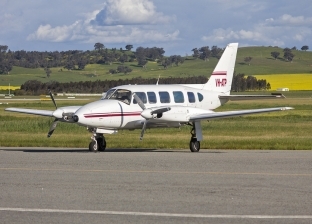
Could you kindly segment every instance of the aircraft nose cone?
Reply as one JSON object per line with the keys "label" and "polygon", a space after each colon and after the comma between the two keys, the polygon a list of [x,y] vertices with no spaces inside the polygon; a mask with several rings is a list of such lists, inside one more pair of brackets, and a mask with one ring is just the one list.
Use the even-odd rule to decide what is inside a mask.
{"label": "aircraft nose cone", "polygon": [[80,121],[79,120],[79,117],[76,115],[73,116],[73,121],[76,122]]}

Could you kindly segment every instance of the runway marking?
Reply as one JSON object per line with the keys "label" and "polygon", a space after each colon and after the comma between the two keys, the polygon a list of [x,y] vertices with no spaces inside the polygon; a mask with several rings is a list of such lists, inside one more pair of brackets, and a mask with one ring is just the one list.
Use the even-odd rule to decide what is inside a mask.
{"label": "runway marking", "polygon": [[147,216],[168,217],[172,217],[195,218],[216,218],[237,219],[312,219],[312,215],[225,215],[193,214],[171,213],[163,213],[143,212],[111,211],[89,210],[73,210],[51,209],[47,209],[25,208],[0,208],[0,211],[4,211],[27,212],[50,213],[60,213],[83,214],[91,214],[114,215],[118,215],[141,216]]}
{"label": "runway marking", "polygon": [[189,171],[173,171],[147,170],[96,170],[92,170],[72,169],[49,169],[29,168],[0,168],[0,170],[10,170],[31,171],[53,171],[74,172],[106,172],[127,173],[156,173],[177,174],[198,174],[219,175],[254,175],[275,176],[312,176],[312,174],[310,173],[301,173],[303,174],[297,173],[293,174],[287,173],[264,173],[258,172],[260,173],[244,172],[217,172],[193,171],[195,172]]}

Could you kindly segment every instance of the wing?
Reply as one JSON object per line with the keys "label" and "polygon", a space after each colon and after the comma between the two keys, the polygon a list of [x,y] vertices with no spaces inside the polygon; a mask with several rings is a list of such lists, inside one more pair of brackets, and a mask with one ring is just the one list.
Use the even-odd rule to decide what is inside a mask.
{"label": "wing", "polygon": [[5,111],[7,111],[23,113],[37,115],[53,117],[60,119],[63,119],[65,115],[66,117],[71,116],[82,106],[68,106],[66,107],[60,107],[53,111],[51,110],[42,110],[34,109],[16,108],[6,108]]}
{"label": "wing", "polygon": [[283,94],[277,93],[273,93],[270,95],[221,95],[220,94],[219,99],[224,99],[234,101],[245,100],[249,100],[266,99],[277,99],[286,98]]}
{"label": "wing", "polygon": [[53,112],[55,111],[45,110],[30,109],[16,108],[6,108],[5,111],[17,112],[22,113],[38,115],[45,116],[53,117]]}
{"label": "wing", "polygon": [[217,119],[222,118],[234,117],[239,116],[252,114],[265,113],[269,112],[282,111],[294,109],[295,108],[289,107],[278,107],[276,108],[268,108],[258,109],[244,110],[234,111],[216,112],[204,113],[190,116],[190,121],[205,120]]}

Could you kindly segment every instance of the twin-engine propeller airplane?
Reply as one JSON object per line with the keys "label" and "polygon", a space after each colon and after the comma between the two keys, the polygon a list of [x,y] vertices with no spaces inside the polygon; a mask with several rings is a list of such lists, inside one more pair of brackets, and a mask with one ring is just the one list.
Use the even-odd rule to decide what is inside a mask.
{"label": "twin-engine propeller airplane", "polygon": [[51,92],[49,93],[56,108],[54,111],[16,108],[7,108],[6,111],[9,111],[54,117],[55,119],[50,128],[48,135],[49,138],[55,129],[58,121],[62,122],[75,123],[79,125],[86,126],[89,131],[93,133],[91,138],[92,140],[89,145],[89,150],[94,152],[99,151],[104,151],[106,147],[106,142],[103,134],[112,134],[121,129],[142,129],[140,139],[142,140],[146,128],[154,128],[171,127],[178,128],[183,125],[189,125],[192,127],[189,147],[192,152],[198,152],[200,149],[200,142],[203,138],[201,124],[201,120],[208,120],[246,115],[260,113],[289,110],[294,108],[288,107],[282,107],[258,109],[218,112],[212,111],[230,100],[246,100],[263,99],[284,98],[284,95],[230,95],[232,81],[237,51],[238,47],[238,43],[232,43],[227,46],[222,55],[208,82],[204,84],[162,85],[126,85],[115,87],[107,91],[106,95],[97,101],[89,103],[83,106],[74,106],[57,108],[55,101]]}

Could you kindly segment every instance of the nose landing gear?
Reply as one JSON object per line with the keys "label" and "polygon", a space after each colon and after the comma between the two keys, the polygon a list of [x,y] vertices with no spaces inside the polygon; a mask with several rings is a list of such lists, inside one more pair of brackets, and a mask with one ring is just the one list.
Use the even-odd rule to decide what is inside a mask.
{"label": "nose landing gear", "polygon": [[106,147],[106,143],[104,135],[99,133],[93,133],[93,137],[92,135],[91,140],[92,140],[89,145],[89,150],[90,152],[105,151]]}

